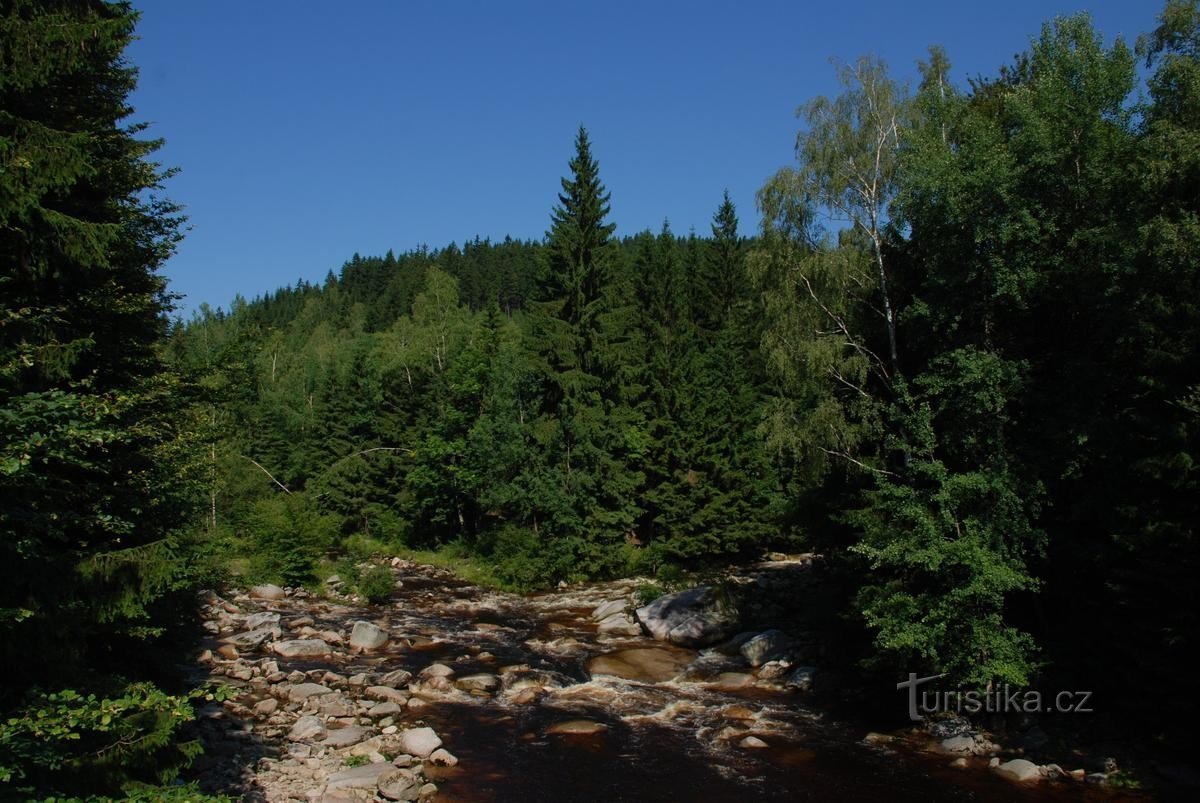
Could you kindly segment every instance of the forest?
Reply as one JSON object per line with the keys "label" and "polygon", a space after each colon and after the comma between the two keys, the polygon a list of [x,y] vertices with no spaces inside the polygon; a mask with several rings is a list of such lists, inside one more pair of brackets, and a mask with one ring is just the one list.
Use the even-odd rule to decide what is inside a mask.
{"label": "forest", "polygon": [[561,187],[546,187],[547,231],[543,240],[479,240],[350,259],[324,279],[179,318],[160,270],[183,235],[183,212],[160,194],[171,172],[153,160],[158,144],[122,122],[136,74],[121,58],[137,17],[125,3],[13,1],[0,5],[0,664],[0,792],[168,795],[163,784],[196,753],[185,729],[197,696],[173,671],[188,643],[196,589],[234,581],[316,585],[341,556],[361,550],[430,554],[471,564],[505,589],[528,591],[595,578],[642,576],[666,583],[780,550],[820,552],[834,565],[843,590],[843,614],[868,674],[947,673],[963,687],[1093,688],[1100,706],[1155,740],[1191,724],[1197,711],[1185,660],[1197,648],[1196,583],[1200,490],[1200,8],[1194,0],[1167,0],[1156,28],[1134,42],[1107,43],[1086,15],[1051,20],[1011,62],[962,86],[952,81],[950,55],[931,47],[910,84],[872,55],[836,64],[841,92],[801,105],[794,163],[764,180],[754,222],[714,186],[711,230],[617,232],[609,217],[622,195],[602,179],[603,146],[583,128],[564,146]]}

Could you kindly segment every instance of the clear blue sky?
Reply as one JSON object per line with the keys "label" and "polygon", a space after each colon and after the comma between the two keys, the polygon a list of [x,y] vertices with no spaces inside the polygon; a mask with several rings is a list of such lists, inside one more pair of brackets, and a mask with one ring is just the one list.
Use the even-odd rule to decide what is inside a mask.
{"label": "clear blue sky", "polygon": [[619,233],[629,234],[670,221],[676,232],[705,232],[724,188],[731,190],[745,234],[757,228],[754,193],[773,171],[792,160],[798,104],[836,89],[829,60],[872,52],[884,57],[898,76],[911,76],[929,44],[942,44],[953,60],[955,78],[996,73],[1053,15],[1088,10],[1108,41],[1120,34],[1130,41],[1152,27],[1161,4],[1155,0],[1010,0],[1006,2],[689,2],[385,2],[134,0],[144,16],[128,58],[142,70],[133,119],[152,122],[151,134],[168,140],[159,159],[182,170],[168,186],[168,196],[186,206],[192,230],[165,271],[187,312],[203,301],[225,307],[237,292],[250,297],[302,278],[318,281],[356,252],[373,254],[481,237],[541,238],[580,123],[589,128]]}

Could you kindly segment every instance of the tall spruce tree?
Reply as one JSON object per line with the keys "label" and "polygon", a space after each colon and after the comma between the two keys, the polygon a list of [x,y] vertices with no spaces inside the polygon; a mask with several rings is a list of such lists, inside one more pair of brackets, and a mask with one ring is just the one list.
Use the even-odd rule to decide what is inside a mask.
{"label": "tall spruce tree", "polygon": [[611,237],[616,225],[608,222],[609,196],[601,182],[586,130],[580,127],[575,142],[575,156],[569,161],[570,176],[564,179],[548,236],[539,300],[531,320],[533,347],[542,362],[545,384],[543,416],[537,431],[546,454],[545,465],[549,474],[540,478],[538,495],[547,501],[545,526],[564,569],[576,574],[611,571],[616,565],[615,547],[632,531],[638,514],[634,491],[641,478],[630,466],[627,432],[628,409],[621,401],[611,343],[612,314],[620,299],[613,282],[616,247]]}
{"label": "tall spruce tree", "polygon": [[[113,677],[146,678],[173,610],[169,603],[188,589],[180,543],[170,536],[192,509],[190,483],[182,472],[186,447],[179,411],[179,382],[163,369],[161,351],[170,299],[158,270],[179,239],[181,218],[176,207],[154,195],[166,173],[149,158],[160,143],[138,137],[145,126],[125,124],[136,73],[121,56],[133,36],[136,15],[126,3],[13,1],[0,4],[0,232],[0,498],[0,672],[4,677],[0,706],[10,712],[34,682],[43,688],[83,687],[101,694],[122,694]],[[3,726],[0,775],[36,798],[61,789],[110,792],[131,773],[155,774],[174,763],[168,736],[187,716],[182,707],[148,686],[135,686],[100,724],[98,705],[68,693],[48,706],[41,730],[25,730],[19,713]]]}

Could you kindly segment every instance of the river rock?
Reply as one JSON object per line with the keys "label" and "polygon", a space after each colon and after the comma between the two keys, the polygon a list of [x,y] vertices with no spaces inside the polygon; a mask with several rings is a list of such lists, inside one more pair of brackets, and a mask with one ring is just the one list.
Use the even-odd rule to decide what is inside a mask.
{"label": "river rock", "polygon": [[271,698],[267,698],[256,703],[253,709],[256,715],[262,717],[267,717],[274,713],[278,708],[278,700]]}
{"label": "river rock", "polygon": [[591,735],[601,733],[608,729],[607,725],[592,720],[582,719],[577,719],[556,723],[546,731],[551,734],[562,735]]}
{"label": "river rock", "polygon": [[618,651],[594,658],[588,664],[588,671],[592,676],[605,675],[650,683],[655,683],[675,678],[695,657],[695,653],[689,650],[665,647],[667,648],[636,648]]}
{"label": "river rock", "polygon": [[597,607],[592,613],[593,620],[600,622],[612,615],[618,613],[624,613],[627,606],[626,600],[621,599],[606,602]]}
{"label": "river rock", "polygon": [[795,669],[787,678],[785,682],[788,687],[800,691],[806,692],[811,690],[815,678],[818,672],[817,667],[807,666],[803,666]]}
{"label": "river rock", "polygon": [[380,779],[396,769],[391,765],[385,762],[354,767],[331,774],[326,780],[326,791],[347,790],[356,790],[360,789],[374,791],[379,786]]}
{"label": "river rock", "polygon": [[465,676],[455,681],[455,686],[467,692],[480,692],[490,694],[499,690],[502,684],[499,678],[491,674],[481,673],[479,674]]}
{"label": "river rock", "polygon": [[332,693],[332,689],[316,683],[302,683],[286,688],[287,695],[291,700],[298,701],[302,701],[310,697]]}
{"label": "river rock", "polygon": [[458,758],[443,748],[439,748],[429,755],[429,759],[430,763],[436,766],[443,766],[452,767],[458,765]]}
{"label": "river rock", "polygon": [[748,687],[754,685],[754,677],[748,673],[738,672],[723,672],[718,675],[709,682],[717,688],[728,690]]}
{"label": "river rock", "polygon": [[289,732],[288,739],[294,742],[313,742],[322,740],[328,735],[326,726],[320,718],[310,715],[299,717]]}
{"label": "river rock", "polygon": [[320,744],[327,747],[342,748],[354,745],[368,738],[373,733],[370,729],[355,725],[350,725],[334,730],[328,731],[328,735]]}
{"label": "river rock", "polygon": [[622,610],[611,614],[599,622],[597,629],[600,634],[635,636],[642,634],[641,626]]}
{"label": "river rock", "polygon": [[1003,777],[1013,781],[1022,782],[1036,780],[1042,777],[1038,765],[1026,759],[1017,758],[1000,764],[993,769]]}
{"label": "river rock", "polygon": [[726,638],[736,623],[736,615],[723,607],[711,587],[700,587],[662,596],[635,612],[636,618],[655,639],[668,641],[682,646],[705,646]]}
{"label": "river rock", "polygon": [[408,699],[408,695],[404,692],[389,686],[370,686],[365,689],[364,695],[370,699],[386,702],[401,704],[405,703]]}
{"label": "river rock", "polygon": [[322,657],[330,654],[330,647],[326,641],[319,639],[296,639],[274,643],[273,650],[280,656],[286,658],[299,658]]}
{"label": "river rock", "polygon": [[368,716],[375,718],[380,718],[399,715],[403,710],[402,706],[396,702],[389,701],[377,703],[367,711]]}
{"label": "river rock", "polygon": [[261,611],[250,615],[245,619],[244,626],[249,630],[254,630],[268,625],[279,626],[281,619],[280,613],[269,611]]}
{"label": "river rock", "polygon": [[424,679],[429,679],[441,677],[451,677],[456,673],[453,669],[445,664],[441,663],[434,663],[421,670],[418,676]]}
{"label": "river rock", "polygon": [[377,778],[377,789],[380,796],[388,800],[399,801],[414,801],[419,799],[423,783],[422,779],[410,770],[385,765],[388,770]]}
{"label": "river rock", "polygon": [[222,639],[225,643],[234,645],[237,649],[251,650],[256,649],[268,640],[278,636],[281,630],[276,626],[265,626]]}
{"label": "river rock", "polygon": [[421,758],[427,758],[431,753],[442,745],[442,741],[432,728],[425,727],[404,730],[399,735],[399,745],[402,752]]}
{"label": "river rock", "polygon": [[278,600],[284,598],[286,592],[281,587],[271,584],[263,584],[252,587],[249,592],[251,597],[259,599],[272,600]]}
{"label": "river rock", "polygon": [[974,737],[969,735],[961,735],[942,740],[937,747],[941,752],[950,753],[975,753],[976,741]]}
{"label": "river rock", "polygon": [[388,642],[389,638],[388,632],[382,628],[370,622],[357,620],[354,624],[349,643],[352,648],[360,650],[372,650],[380,648]]}
{"label": "river rock", "polygon": [[760,748],[765,748],[769,746],[764,740],[755,736],[747,736],[739,742],[739,746],[743,748],[749,748],[753,749]]}
{"label": "river rock", "polygon": [[402,669],[398,669],[389,672],[380,677],[378,681],[379,685],[389,686],[397,688],[408,684],[412,677],[412,673]]}
{"label": "river rock", "polygon": [[758,667],[771,661],[785,657],[792,644],[792,639],[781,631],[773,629],[761,633],[748,640],[740,647],[739,652],[752,667]]}

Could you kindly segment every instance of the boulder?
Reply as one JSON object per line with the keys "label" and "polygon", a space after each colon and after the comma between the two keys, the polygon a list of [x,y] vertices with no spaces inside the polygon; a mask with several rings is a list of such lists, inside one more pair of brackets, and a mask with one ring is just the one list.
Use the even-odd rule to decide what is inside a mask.
{"label": "boulder", "polygon": [[389,764],[385,762],[354,767],[331,774],[326,780],[326,791],[347,790],[367,790],[374,791],[378,786],[380,779],[396,769]]}
{"label": "boulder", "polygon": [[367,698],[384,702],[391,702],[399,704],[405,703],[408,699],[408,694],[388,686],[370,686],[365,689],[364,694]]}
{"label": "boulder", "polygon": [[249,630],[254,630],[268,625],[279,626],[281,618],[279,613],[268,611],[262,611],[250,615],[245,619],[244,626]]}
{"label": "boulder", "polygon": [[450,667],[442,663],[434,663],[425,668],[419,673],[419,677],[423,679],[427,679],[439,677],[450,677],[455,674],[454,670]]}
{"label": "boulder", "polygon": [[792,645],[792,639],[781,631],[773,629],[761,633],[751,638],[741,645],[739,652],[752,667],[758,667],[771,661],[778,660],[785,657]]}
{"label": "boulder", "polygon": [[447,751],[443,748],[439,748],[429,755],[429,762],[436,766],[443,766],[452,767],[458,764],[458,759],[452,754]]}
{"label": "boulder", "polygon": [[679,675],[695,658],[695,653],[689,650],[671,647],[660,648],[636,648],[618,651],[594,658],[588,664],[588,671],[592,676],[605,675],[650,683],[655,683],[669,680]]}
{"label": "boulder", "polygon": [[315,716],[307,715],[299,718],[288,733],[289,740],[296,742],[313,742],[323,740],[328,734],[327,729],[323,721]]}
{"label": "boulder", "polygon": [[968,735],[961,735],[942,740],[937,747],[941,752],[950,753],[974,753],[976,744],[975,737]]}
{"label": "boulder", "polygon": [[627,606],[626,600],[621,599],[606,602],[597,607],[592,613],[592,618],[597,621],[602,621],[612,615],[618,613],[624,613]]}
{"label": "boulder", "polygon": [[655,639],[668,641],[682,646],[705,646],[726,639],[736,624],[736,615],[722,605],[711,587],[704,586],[662,596],[636,611],[636,618]]}
{"label": "boulder", "polygon": [[338,729],[328,731],[328,736],[319,744],[335,748],[342,748],[357,744],[372,735],[372,731],[365,727],[354,725],[349,725]]}
{"label": "boulder", "polygon": [[790,688],[806,692],[811,690],[815,678],[818,672],[817,667],[807,666],[803,666],[795,669],[788,677],[785,684]]}
{"label": "boulder", "polygon": [[407,684],[412,679],[412,673],[402,669],[398,669],[389,672],[380,677],[378,681],[379,685],[388,686],[398,688]]}
{"label": "boulder", "polygon": [[1010,780],[1020,782],[1037,780],[1042,777],[1038,765],[1026,759],[1017,758],[1000,764],[994,768],[995,772]]}
{"label": "boulder", "polygon": [[316,683],[302,683],[287,688],[287,694],[290,699],[294,701],[302,701],[310,697],[332,693],[332,689]]}
{"label": "boulder", "polygon": [[296,639],[274,643],[273,648],[275,653],[285,658],[298,658],[321,657],[329,655],[331,650],[327,642],[320,639]]}
{"label": "boulder", "polygon": [[399,735],[399,747],[402,752],[421,758],[426,758],[442,745],[442,741],[432,728],[425,727],[404,730]]}
{"label": "boulder", "polygon": [[403,710],[402,706],[396,702],[381,702],[374,705],[367,711],[367,715],[373,718],[380,718],[399,715]]}
{"label": "boulder", "polygon": [[481,673],[460,678],[454,683],[458,688],[468,692],[476,692],[490,694],[494,693],[500,689],[502,685],[500,679],[496,676],[491,674]]}
{"label": "boulder", "polygon": [[739,742],[739,746],[743,748],[765,748],[769,746],[765,741],[755,736],[746,736]]}
{"label": "boulder", "polygon": [[386,630],[370,622],[357,620],[354,624],[349,643],[352,648],[360,650],[375,650],[387,644],[389,636]]}
{"label": "boulder", "polygon": [[249,592],[251,597],[259,599],[270,600],[278,600],[284,598],[285,594],[284,589],[276,585],[270,584],[263,584],[252,587]]}
{"label": "boulder", "polygon": [[423,784],[422,779],[411,771],[401,768],[393,767],[385,764],[388,770],[377,778],[377,790],[379,795],[387,800],[398,801],[414,801],[419,799]]}
{"label": "boulder", "polygon": [[599,622],[597,629],[600,634],[635,636],[639,635],[643,632],[640,626],[622,610],[611,614]]}
{"label": "boulder", "polygon": [[265,626],[222,639],[225,644],[231,644],[241,650],[251,650],[259,647],[267,640],[275,638],[281,633],[277,626]]}

